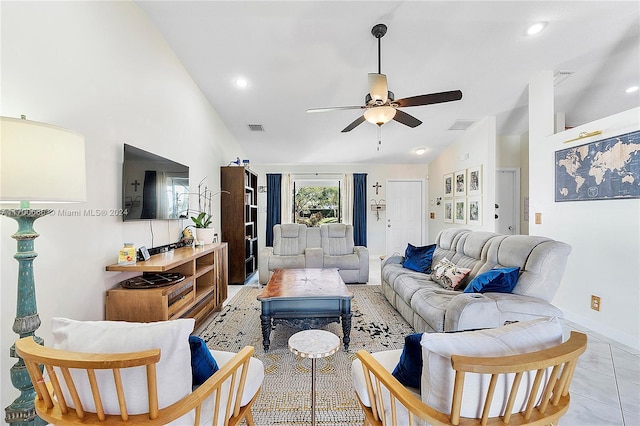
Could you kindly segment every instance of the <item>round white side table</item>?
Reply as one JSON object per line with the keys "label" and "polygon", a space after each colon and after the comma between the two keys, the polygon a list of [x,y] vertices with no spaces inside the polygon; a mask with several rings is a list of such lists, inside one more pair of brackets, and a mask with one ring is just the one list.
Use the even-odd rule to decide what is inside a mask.
{"label": "round white side table", "polygon": [[311,411],[312,426],[316,426],[315,413],[315,379],[316,359],[327,357],[337,352],[340,346],[340,340],[338,336],[330,332],[322,330],[313,329],[298,332],[291,336],[288,342],[289,350],[295,354],[303,358],[311,358],[312,367]]}

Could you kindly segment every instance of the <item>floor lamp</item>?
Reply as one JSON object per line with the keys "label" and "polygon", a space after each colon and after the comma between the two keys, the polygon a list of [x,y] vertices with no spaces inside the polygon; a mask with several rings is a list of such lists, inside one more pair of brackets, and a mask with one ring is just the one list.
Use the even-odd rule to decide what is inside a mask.
{"label": "floor lamp", "polygon": [[[13,331],[21,337],[34,336],[35,340],[42,344],[42,339],[34,335],[41,324],[37,309],[33,271],[33,259],[38,255],[34,250],[34,239],[40,235],[33,230],[33,223],[38,218],[50,214],[54,210],[31,208],[30,204],[42,203],[81,202],[86,200],[86,185],[84,139],[82,135],[59,127],[27,120],[23,115],[22,119],[0,117],[0,203],[20,203],[20,208],[0,209],[0,214],[15,219],[18,224],[18,231],[11,236],[17,240],[17,252],[14,257],[18,262],[17,305]],[[19,360],[10,368],[11,383],[20,391],[20,396],[9,406],[5,408],[5,422],[16,425],[29,425],[42,424],[42,420],[37,417],[34,407],[35,392],[22,359],[18,357],[13,344],[10,349],[10,356]]]}

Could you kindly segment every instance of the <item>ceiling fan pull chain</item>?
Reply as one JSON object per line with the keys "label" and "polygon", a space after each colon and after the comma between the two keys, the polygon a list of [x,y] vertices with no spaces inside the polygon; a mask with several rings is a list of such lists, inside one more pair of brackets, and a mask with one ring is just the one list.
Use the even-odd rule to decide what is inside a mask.
{"label": "ceiling fan pull chain", "polygon": [[378,153],[380,151],[381,143],[381,125],[378,125],[377,133],[378,137],[378,144],[377,149]]}

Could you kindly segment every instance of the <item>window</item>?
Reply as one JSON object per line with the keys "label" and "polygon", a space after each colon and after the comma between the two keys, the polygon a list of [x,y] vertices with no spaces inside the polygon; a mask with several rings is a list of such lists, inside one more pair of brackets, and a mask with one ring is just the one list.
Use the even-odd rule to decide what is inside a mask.
{"label": "window", "polygon": [[341,214],[341,179],[313,178],[305,178],[296,177],[293,181],[293,209],[294,223],[303,224],[312,227],[327,223],[340,223],[342,219]]}

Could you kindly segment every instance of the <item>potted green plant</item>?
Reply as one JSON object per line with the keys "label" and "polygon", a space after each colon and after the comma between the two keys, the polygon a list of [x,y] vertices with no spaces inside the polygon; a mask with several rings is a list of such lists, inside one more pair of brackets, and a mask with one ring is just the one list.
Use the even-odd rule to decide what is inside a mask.
{"label": "potted green plant", "polygon": [[211,225],[212,224],[213,216],[211,211],[212,207],[212,197],[222,192],[228,193],[228,191],[221,191],[214,193],[205,186],[203,186],[204,178],[198,185],[198,209],[194,213],[198,214],[190,217],[196,229],[196,233],[195,238],[199,241],[209,244],[213,242],[215,230]]}
{"label": "potted green plant", "polygon": [[206,212],[200,212],[197,217],[191,216],[191,220],[193,221],[196,228],[208,228],[212,222],[213,216],[209,214]]}

